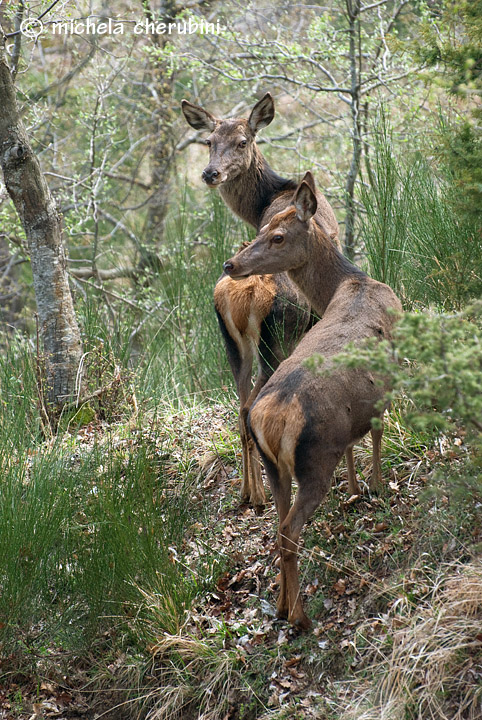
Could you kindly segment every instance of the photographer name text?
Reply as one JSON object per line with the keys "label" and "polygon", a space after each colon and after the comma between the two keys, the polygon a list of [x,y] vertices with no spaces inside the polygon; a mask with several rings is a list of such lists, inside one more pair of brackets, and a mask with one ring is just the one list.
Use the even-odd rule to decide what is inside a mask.
{"label": "photographer name text", "polygon": [[[55,35],[123,35],[130,31],[137,35],[164,35],[219,34],[223,29],[219,20],[209,22],[203,19],[196,19],[180,20],[169,22],[164,22],[146,19],[132,23],[112,18],[98,18],[91,16],[84,19],[73,19],[66,21],[57,21],[50,24],[50,31]],[[37,19],[22,21],[21,28],[21,33],[29,37],[34,37],[44,33],[46,29],[41,21]]]}

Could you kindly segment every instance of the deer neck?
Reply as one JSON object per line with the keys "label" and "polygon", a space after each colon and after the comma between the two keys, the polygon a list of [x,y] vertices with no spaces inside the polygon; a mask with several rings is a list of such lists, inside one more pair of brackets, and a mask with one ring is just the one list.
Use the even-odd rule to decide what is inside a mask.
{"label": "deer neck", "polygon": [[314,309],[320,316],[324,314],[333,297],[342,283],[346,280],[354,277],[367,278],[366,274],[347,260],[342,254],[323,234],[312,221],[309,229],[312,252],[308,262],[298,268],[288,271],[288,275],[302,291]]}
{"label": "deer neck", "polygon": [[296,189],[296,182],[283,178],[273,171],[255,144],[252,162],[248,169],[231,180],[226,181],[220,188],[220,193],[223,199],[233,212],[246,222],[258,230],[264,211],[269,207],[275,196],[284,190]]}

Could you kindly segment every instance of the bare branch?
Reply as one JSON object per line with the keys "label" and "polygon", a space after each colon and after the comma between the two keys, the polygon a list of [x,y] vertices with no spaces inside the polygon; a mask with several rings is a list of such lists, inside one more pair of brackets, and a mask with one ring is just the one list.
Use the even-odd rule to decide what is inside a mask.
{"label": "bare branch", "polygon": [[[39,20],[40,20],[44,18],[60,1],[61,0],[54,0],[48,8],[36,18],[34,19]],[[3,37],[8,38],[17,36],[22,33],[20,29],[16,29],[14,32],[5,34]]]}
{"label": "bare branch", "polygon": [[138,275],[138,270],[133,267],[120,268],[102,269],[96,269],[94,273],[93,267],[86,267],[82,268],[70,268],[68,273],[77,279],[99,278],[102,281],[124,278],[136,278]]}
{"label": "bare branch", "polygon": [[104,294],[122,302],[126,304],[134,309],[138,311],[143,310],[140,306],[129,300],[125,297],[106,289],[102,286],[96,284],[87,279],[77,277],[76,279],[80,282],[89,286]]}
{"label": "bare branch", "polygon": [[388,1],[389,0],[379,0],[379,1],[367,6],[361,6],[359,12],[362,13],[364,12],[380,6],[382,5],[386,5]]}
{"label": "bare branch", "polygon": [[[317,118],[317,119],[304,125],[293,129],[281,135],[268,138],[261,137],[257,139],[257,144],[271,144],[274,142],[278,142],[303,132],[324,122],[321,118]],[[204,133],[200,131],[179,142],[176,148],[177,151],[181,151],[191,144],[196,144],[205,145],[205,141],[200,136]]]}
{"label": "bare branch", "polygon": [[91,45],[89,52],[80,62],[77,66],[65,74],[64,76],[38,91],[29,95],[29,102],[35,102],[41,99],[41,98],[49,96],[52,92],[66,85],[77,75],[83,70],[93,57],[97,49],[97,46],[93,40],[89,37],[88,39]]}

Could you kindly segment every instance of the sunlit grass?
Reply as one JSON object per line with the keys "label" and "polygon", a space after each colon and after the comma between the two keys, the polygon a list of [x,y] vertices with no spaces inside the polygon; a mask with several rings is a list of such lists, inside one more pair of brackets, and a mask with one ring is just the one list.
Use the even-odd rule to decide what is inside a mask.
{"label": "sunlit grass", "polygon": [[374,135],[374,145],[366,184],[361,184],[361,200],[365,209],[361,219],[361,239],[367,256],[369,273],[376,279],[389,284],[402,300],[406,309],[419,309],[433,306],[447,311],[458,310],[482,293],[482,262],[480,252],[480,229],[473,220],[460,215],[451,200],[456,190],[449,180],[436,172],[420,153],[402,155],[395,147],[388,119],[382,114],[378,119]]}

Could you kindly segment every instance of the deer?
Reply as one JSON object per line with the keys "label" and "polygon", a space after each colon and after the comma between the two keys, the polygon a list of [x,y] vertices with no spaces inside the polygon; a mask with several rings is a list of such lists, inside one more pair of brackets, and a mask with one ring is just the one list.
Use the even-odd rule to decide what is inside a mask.
{"label": "deer", "polygon": [[[285,273],[257,275],[236,283],[224,272],[215,284],[214,304],[229,363],[235,382],[239,399],[239,427],[242,450],[242,475],[241,498],[243,502],[250,502],[258,512],[262,512],[266,499],[257,450],[247,428],[246,421],[249,409],[263,386],[283,359],[289,356],[313,320],[308,301]],[[183,114],[190,127],[210,133],[206,140],[209,151],[209,162],[202,174],[203,181],[211,188],[218,188],[223,200],[232,211],[257,231],[277,213],[290,205],[298,184],[293,180],[281,177],[273,171],[259,149],[255,139],[258,131],[271,123],[275,114],[274,102],[270,93],[266,93],[253,107],[247,119],[238,117],[220,120],[203,108],[183,99],[181,104]],[[332,208],[322,193],[318,191],[316,221],[339,248],[338,224]],[[258,372],[252,388],[252,369],[257,359]]]}
{"label": "deer", "polygon": [[[298,544],[302,529],[328,493],[334,471],[344,453],[371,430],[374,444],[372,485],[381,481],[380,446],[383,431],[382,418],[388,404],[384,400],[388,382],[364,368],[343,368],[334,364],[333,358],[351,343],[358,345],[368,338],[391,339],[394,323],[402,308],[399,300],[390,287],[371,278],[341,254],[314,219],[317,207],[312,174],[307,172],[294,194],[293,204],[275,215],[261,229],[253,242],[224,263],[224,271],[231,279],[241,281],[255,274],[285,272],[302,291],[321,318],[304,337],[290,356],[281,363],[265,384],[250,408],[247,423],[262,458],[276,506],[279,522],[277,539],[280,551],[280,589],[276,613],[301,630],[308,630],[312,624],[304,611],[300,593],[298,570]],[[323,355],[328,374],[314,374],[304,363],[316,353]],[[297,494],[291,506],[292,479],[297,483]],[[372,418],[379,418],[381,429],[372,429]]]}

